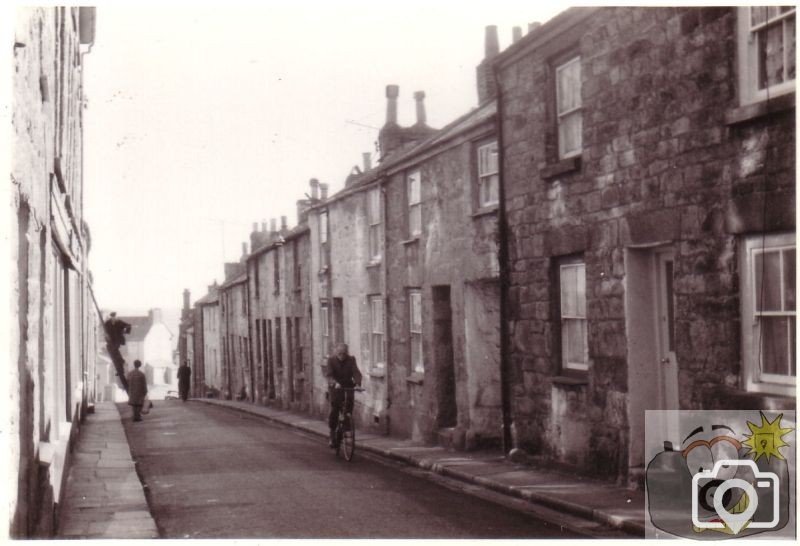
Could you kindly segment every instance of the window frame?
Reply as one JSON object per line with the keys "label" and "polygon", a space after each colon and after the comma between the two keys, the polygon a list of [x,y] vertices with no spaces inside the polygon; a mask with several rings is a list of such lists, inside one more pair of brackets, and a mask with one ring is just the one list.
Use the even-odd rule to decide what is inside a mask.
{"label": "window frame", "polygon": [[[372,368],[383,369],[386,365],[386,355],[385,316],[385,303],[382,295],[373,295],[368,298],[369,303],[370,331],[370,356]],[[380,308],[380,316],[376,322],[375,304],[379,304]]]}
{"label": "window frame", "polygon": [[[784,38],[786,33],[784,21],[790,17],[795,17],[795,35],[796,33],[796,11],[793,7],[790,11],[779,13],[776,18],[752,27],[751,22],[752,7],[778,7],[776,6],[739,6],[737,10],[737,37],[739,97],[739,102],[742,106],[760,102],[786,94],[794,92],[796,85],[796,78],[759,89],[759,80],[758,42],[757,33],[776,24],[781,24],[784,29]],[[786,67],[786,50],[784,46],[784,70]]]}
{"label": "window frame", "polygon": [[328,211],[326,210],[320,212],[319,217],[318,233],[319,237],[320,260],[321,270],[327,269],[329,265],[328,252],[328,244],[329,218]]}
{"label": "window frame", "polygon": [[[774,234],[756,234],[744,238],[740,257],[741,287],[742,369],[744,389],[750,392],[766,393],[782,395],[795,395],[796,376],[762,373],[763,352],[756,341],[762,339],[759,317],[785,317],[796,320],[796,303],[794,310],[766,311],[759,312],[756,308],[756,295],[758,288],[756,284],[756,255],[771,252],[778,252],[780,257],[780,271],[781,281],[784,279],[783,255],[786,250],[796,250],[795,233],[778,233]],[[784,283],[781,282],[781,307],[785,304],[785,296]],[[791,352],[793,344],[790,331],[787,340],[787,349]],[[759,356],[761,361],[756,361]]]}
{"label": "window frame", "polygon": [[[410,368],[412,373],[425,373],[425,364],[423,340],[422,309],[422,293],[421,289],[413,288],[408,290],[408,314],[409,348],[410,348],[409,355]],[[414,362],[414,353],[413,346],[416,342],[419,346],[419,362]],[[415,324],[414,315],[415,317],[415,299],[417,302],[419,317],[419,323]],[[414,326],[418,326],[417,330]]]}
{"label": "window frame", "polygon": [[[557,263],[558,302],[559,340],[561,349],[560,360],[560,369],[565,372],[573,372],[586,373],[590,368],[590,363],[588,345],[588,326],[586,292],[586,264],[583,258],[561,258]],[[570,315],[565,313],[564,308],[565,304],[564,283],[565,276],[564,271],[571,268],[579,268],[579,273],[583,278],[583,315],[578,314]],[[583,351],[584,362],[570,362],[569,357],[570,352],[568,347],[569,341],[568,330],[565,321],[582,321],[584,325],[583,330]],[[577,280],[580,286],[580,275]],[[578,299],[578,307],[580,307],[580,300]],[[575,298],[580,298],[578,293]]]}
{"label": "window frame", "polygon": [[382,259],[382,230],[383,218],[380,187],[376,187],[367,191],[367,209],[368,231],[368,250],[369,258],[371,263],[379,263]]}
{"label": "window frame", "polygon": [[320,304],[320,337],[322,345],[322,351],[323,357],[327,356],[329,352],[330,342],[330,308],[327,301],[322,301]]}
{"label": "window frame", "polygon": [[[475,148],[476,173],[477,183],[477,203],[479,209],[485,209],[499,205],[499,148],[497,139],[494,139],[477,144]],[[484,149],[495,147],[496,164],[494,171],[482,172],[482,165],[481,154]],[[483,189],[488,178],[489,183],[494,180],[494,200],[483,201],[484,194]]]}
{"label": "window frame", "polygon": [[[560,57],[553,62],[554,86],[554,115],[557,139],[558,157],[558,161],[581,156],[583,148],[583,115],[582,92],[582,83],[581,79],[582,73],[581,54],[574,52],[567,55]],[[559,74],[568,67],[573,65],[577,65],[579,73],[578,105],[562,112],[560,103],[559,82]],[[578,134],[578,138],[577,149],[570,151],[564,151],[565,143],[561,133],[562,120],[574,116],[579,116],[581,129]]]}
{"label": "window frame", "polygon": [[[421,169],[414,169],[406,175],[407,218],[408,228],[408,234],[410,238],[415,238],[422,235],[422,202]],[[413,190],[415,182],[417,189],[415,197]]]}

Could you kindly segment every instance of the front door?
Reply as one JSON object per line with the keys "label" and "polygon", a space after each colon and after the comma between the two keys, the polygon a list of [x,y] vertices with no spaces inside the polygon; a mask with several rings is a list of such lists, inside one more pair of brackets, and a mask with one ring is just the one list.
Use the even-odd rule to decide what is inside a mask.
{"label": "front door", "polygon": [[670,250],[656,252],[654,258],[656,298],[656,305],[654,309],[657,332],[657,372],[659,387],[659,409],[671,410],[678,409],[679,405],[678,396],[678,371],[675,350],[675,305],[673,284],[674,274],[674,253]]}
{"label": "front door", "polygon": [[626,333],[628,348],[628,378],[629,392],[628,413],[630,428],[629,466],[634,469],[644,466],[644,443],[646,434],[653,433],[662,436],[664,440],[674,440],[673,424],[666,425],[664,430],[655,431],[645,430],[645,416],[647,410],[669,410],[678,409],[678,368],[675,353],[675,311],[673,283],[674,277],[674,253],[670,247],[627,248],[625,257],[626,279],[625,299],[626,319]]}

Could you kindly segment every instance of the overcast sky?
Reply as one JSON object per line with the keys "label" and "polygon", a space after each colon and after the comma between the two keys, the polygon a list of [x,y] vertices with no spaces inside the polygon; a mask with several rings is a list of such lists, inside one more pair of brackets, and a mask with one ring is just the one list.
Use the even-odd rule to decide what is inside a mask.
{"label": "overcast sky", "polygon": [[352,166],[361,162],[361,152],[375,152],[375,140],[385,115],[385,85],[400,85],[400,124],[414,123],[413,91],[425,90],[429,125],[440,127],[477,105],[475,68],[483,56],[484,26],[498,25],[501,49],[509,46],[513,26],[545,21],[567,6],[508,0],[480,2],[367,1],[341,0],[335,2],[272,2],[257,4],[99,4],[95,45],[85,59],[85,211],[93,235],[90,262],[101,307],[124,309],[180,307],[183,288],[190,288],[194,302],[215,279],[222,282],[222,262],[237,260],[254,222],[287,215],[291,226],[296,223],[295,201],[308,191],[308,179],[315,177],[338,191]]}

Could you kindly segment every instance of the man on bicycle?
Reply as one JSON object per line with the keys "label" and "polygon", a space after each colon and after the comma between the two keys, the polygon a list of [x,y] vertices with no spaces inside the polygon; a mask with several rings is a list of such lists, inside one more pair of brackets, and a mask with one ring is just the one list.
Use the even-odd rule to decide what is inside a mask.
{"label": "man on bicycle", "polygon": [[335,449],[335,430],[337,426],[338,416],[343,404],[345,413],[352,413],[354,402],[353,390],[345,391],[341,388],[351,389],[357,386],[361,387],[362,375],[357,366],[355,357],[348,354],[349,349],[347,343],[338,343],[333,357],[328,358],[326,378],[328,378],[331,407],[329,418],[330,439],[329,446]]}

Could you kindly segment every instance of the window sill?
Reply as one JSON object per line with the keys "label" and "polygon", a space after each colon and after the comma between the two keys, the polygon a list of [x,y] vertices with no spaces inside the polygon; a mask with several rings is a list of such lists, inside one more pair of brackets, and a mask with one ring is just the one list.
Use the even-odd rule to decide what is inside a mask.
{"label": "window sill", "polygon": [[473,218],[479,218],[488,215],[492,215],[497,213],[499,208],[499,204],[492,205],[480,208],[470,215]]}
{"label": "window sill", "polygon": [[545,180],[549,180],[558,176],[572,172],[577,171],[581,168],[581,156],[576,156],[561,160],[556,163],[550,164],[539,170],[540,177]]}
{"label": "window sill", "polygon": [[327,266],[325,266],[321,268],[318,273],[320,275],[324,275],[328,273],[329,267]]}
{"label": "window sill", "polygon": [[556,376],[552,378],[552,384],[567,387],[588,385],[589,381],[586,372],[578,372],[573,374],[567,375]]}
{"label": "window sill", "polygon": [[424,372],[414,372],[408,376],[407,375],[406,381],[413,384],[422,385],[424,378]]}
{"label": "window sill", "polygon": [[725,123],[728,125],[735,125],[751,121],[772,114],[791,110],[795,108],[795,93],[791,92],[777,97],[768,101],[761,101],[739,107],[728,111],[725,116]]}
{"label": "window sill", "polygon": [[381,367],[375,367],[377,368],[373,368],[368,371],[368,375],[372,378],[385,378],[386,374],[386,372],[385,368]]}
{"label": "window sill", "polygon": [[375,268],[380,266],[382,262],[380,261],[382,260],[371,260],[368,264],[367,262],[366,268]]}
{"label": "window sill", "polygon": [[720,387],[714,395],[714,400],[720,409],[732,409],[750,407],[766,410],[794,410],[796,407],[796,400],[794,396],[765,392],[760,392],[746,391],[730,387]]}
{"label": "window sill", "polygon": [[409,245],[413,243],[418,243],[420,239],[420,236],[415,236],[411,238],[400,242],[403,245]]}

